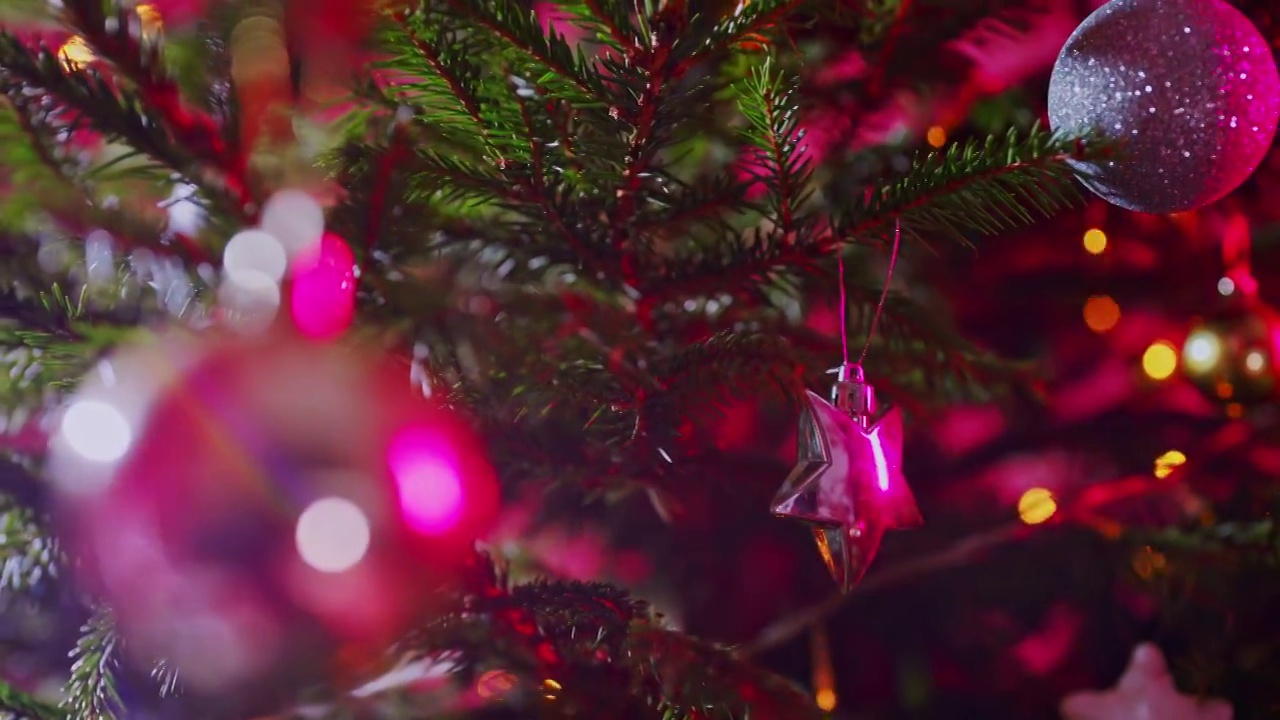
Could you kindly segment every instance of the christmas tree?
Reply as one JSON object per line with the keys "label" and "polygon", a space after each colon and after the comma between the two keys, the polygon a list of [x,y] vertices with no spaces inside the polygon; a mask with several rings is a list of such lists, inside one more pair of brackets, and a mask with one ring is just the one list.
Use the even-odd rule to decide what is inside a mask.
{"label": "christmas tree", "polygon": [[0,7],[0,114],[4,429],[0,710],[14,718],[991,718],[1268,717],[1277,705],[1275,430],[1277,326],[1263,257],[1274,234],[1274,162],[1266,162],[1280,112],[1276,17],[1267,3],[1211,0],[1016,1],[586,0],[169,0],[150,3],[30,0]]}

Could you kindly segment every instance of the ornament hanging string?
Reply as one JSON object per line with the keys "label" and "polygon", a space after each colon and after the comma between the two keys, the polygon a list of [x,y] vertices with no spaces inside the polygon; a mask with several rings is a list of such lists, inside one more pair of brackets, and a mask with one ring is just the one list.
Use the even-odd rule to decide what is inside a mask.
{"label": "ornament hanging string", "polygon": [[[861,366],[867,355],[885,307],[899,253],[901,234],[900,220],[895,219],[894,240],[884,286],[867,333],[866,339],[855,366]],[[837,252],[838,266],[840,334],[842,346],[842,367],[846,368],[850,367],[847,314],[847,290],[845,280],[845,272],[842,252]]]}

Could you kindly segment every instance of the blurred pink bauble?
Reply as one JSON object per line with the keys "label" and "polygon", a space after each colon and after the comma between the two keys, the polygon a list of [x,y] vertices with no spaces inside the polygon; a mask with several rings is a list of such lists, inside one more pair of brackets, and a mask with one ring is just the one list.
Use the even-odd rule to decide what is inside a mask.
{"label": "blurred pink bauble", "polygon": [[294,323],[300,333],[312,339],[323,340],[338,337],[351,325],[355,315],[356,284],[354,255],[344,240],[336,235],[327,232],[316,246],[305,251],[294,260],[291,270],[290,309]]}
{"label": "blurred pink bauble", "polygon": [[258,337],[169,335],[126,347],[99,365],[65,409],[50,454],[64,538],[81,563],[83,584],[111,606],[135,661],[164,658],[178,668],[190,693],[215,699],[230,713],[264,712],[312,682],[332,681],[340,658],[380,651],[439,608],[442,589],[458,581],[473,556],[473,541],[496,518],[498,498],[495,476],[478,439],[457,413],[413,395],[406,366],[375,353],[309,340],[282,330]]}

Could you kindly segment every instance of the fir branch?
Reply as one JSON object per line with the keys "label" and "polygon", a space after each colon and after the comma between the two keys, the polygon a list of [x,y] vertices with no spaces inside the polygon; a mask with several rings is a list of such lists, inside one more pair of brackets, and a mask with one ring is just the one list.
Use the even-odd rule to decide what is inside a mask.
{"label": "fir branch", "polygon": [[539,79],[539,84],[552,90],[552,95],[568,100],[580,107],[610,108],[615,94],[604,86],[601,78],[584,54],[575,53],[563,35],[554,31],[546,32],[531,5],[521,0],[440,0],[456,15],[489,32],[507,48],[524,60],[517,65]]}
{"label": "fir branch", "polygon": [[738,106],[749,123],[742,133],[743,139],[755,150],[747,160],[745,169],[769,190],[770,217],[784,240],[793,241],[798,228],[798,213],[812,195],[811,183],[812,177],[810,162],[801,156],[799,145],[801,134],[798,128],[799,114],[795,96],[799,86],[798,80],[779,71],[773,56],[767,56],[764,61],[752,69],[750,76],[737,85]]}
{"label": "fir branch", "polygon": [[930,233],[943,233],[963,241],[969,232],[992,234],[1034,222],[1038,216],[1047,217],[1077,202],[1079,198],[1070,161],[1103,158],[1111,153],[1110,146],[1041,130],[1037,125],[1023,137],[1014,129],[1005,136],[953,145],[947,151],[930,153],[916,161],[906,176],[861,202],[837,225],[836,236],[845,242],[883,238],[899,220],[904,232],[918,238]]}
{"label": "fir branch", "polygon": [[118,654],[120,639],[117,635],[111,613],[105,608],[99,606],[81,629],[82,634],[71,654],[72,661],[71,673],[66,685],[62,707],[74,718],[93,718],[97,720],[115,720],[123,711],[123,705],[117,687],[116,671],[119,663]]}
{"label": "fir branch", "polygon": [[172,134],[166,118],[142,95],[107,79],[93,67],[75,68],[64,62],[46,48],[31,49],[16,36],[0,31],[0,91],[12,98],[19,98],[35,90],[43,90],[55,100],[37,106],[44,114],[37,121],[55,125],[62,131],[71,132],[80,127],[87,127],[139,150],[191,181],[236,217],[245,217],[244,205],[234,181],[213,181],[207,161],[198,153],[199,146],[188,146],[184,139]]}
{"label": "fir branch", "polygon": [[6,682],[0,681],[0,712],[16,720],[62,720],[67,717],[66,713],[62,710],[46,703]]}
{"label": "fir branch", "polygon": [[643,51],[643,37],[631,21],[631,13],[628,3],[615,0],[584,0],[580,3],[567,2],[562,6],[565,11],[573,14],[581,25],[597,28],[596,37],[612,42],[614,48],[629,58],[633,58]]}
{"label": "fir branch", "polygon": [[[218,122],[203,112],[184,103],[177,80],[169,75],[163,56],[162,35],[153,33],[140,41],[142,21],[135,8],[96,0],[62,0],[63,11],[79,34],[97,54],[114,64],[137,89],[143,102],[155,111],[167,129],[180,144],[204,163],[222,173],[225,190],[235,197],[242,211],[253,199],[248,193],[243,162],[224,139]],[[108,3],[115,8],[113,14],[106,11]]]}
{"label": "fir branch", "polygon": [[25,592],[50,579],[57,578],[63,559],[58,542],[37,519],[35,513],[31,508],[20,506],[9,497],[0,497],[0,586],[12,591]]}

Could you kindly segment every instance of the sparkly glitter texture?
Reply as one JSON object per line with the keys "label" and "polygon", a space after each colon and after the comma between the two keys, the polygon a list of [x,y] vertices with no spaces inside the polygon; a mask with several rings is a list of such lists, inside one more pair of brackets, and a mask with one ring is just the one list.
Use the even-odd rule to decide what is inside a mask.
{"label": "sparkly glitter texture", "polygon": [[1153,213],[1181,212],[1211,203],[1238,187],[1255,170],[1271,146],[1280,113],[1280,77],[1266,41],[1248,19],[1222,0],[1112,0],[1088,17],[1066,42],[1053,71],[1048,100],[1051,127],[1071,132],[1097,131],[1105,138],[1123,143],[1117,159],[1097,164],[1077,163],[1075,168],[1089,188],[1108,201],[1128,209]]}

